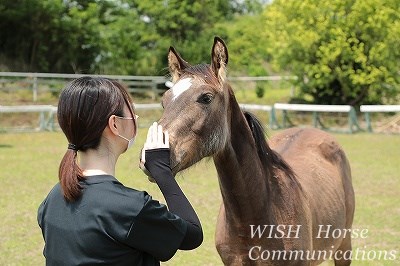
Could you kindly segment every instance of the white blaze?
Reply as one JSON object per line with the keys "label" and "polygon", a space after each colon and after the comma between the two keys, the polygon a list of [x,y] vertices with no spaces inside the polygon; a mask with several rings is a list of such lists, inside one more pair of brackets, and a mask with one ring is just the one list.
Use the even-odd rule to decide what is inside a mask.
{"label": "white blaze", "polygon": [[172,87],[173,99],[172,99],[173,101],[178,97],[184,92],[190,88],[192,84],[191,82],[191,78],[186,78],[179,81]]}

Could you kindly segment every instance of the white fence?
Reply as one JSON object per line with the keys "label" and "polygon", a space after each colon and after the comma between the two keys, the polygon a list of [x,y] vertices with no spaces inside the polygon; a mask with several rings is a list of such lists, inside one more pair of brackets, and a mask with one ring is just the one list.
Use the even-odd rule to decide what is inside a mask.
{"label": "white fence", "polygon": [[[288,116],[289,112],[311,112],[313,117],[313,126],[326,129],[322,124],[319,115],[321,113],[348,113],[348,131],[353,132],[361,129],[358,123],[356,113],[353,107],[346,105],[315,105],[277,103],[272,106],[268,105],[240,104],[242,109],[269,112],[269,126],[274,129],[291,126]],[[38,98],[38,93],[41,87],[52,88],[59,92],[64,85],[71,80],[86,75],[80,74],[29,73],[0,72],[0,90],[12,90],[27,89],[32,90],[32,98],[35,102]],[[125,84],[128,88],[130,92],[150,92],[153,98],[171,85],[165,77],[159,76],[131,76],[109,75],[100,75],[104,77],[117,80]],[[39,114],[39,125],[37,130],[54,130],[56,107],[48,105],[18,106],[0,106],[0,114],[5,113],[18,113],[35,112]],[[368,131],[372,132],[371,119],[369,113],[374,112],[400,112],[400,105],[386,105],[382,106],[374,105],[362,105],[360,110],[365,116]],[[280,81],[297,79],[293,76],[267,76],[263,77],[229,77],[230,81],[248,82],[249,81]],[[136,108],[140,110],[149,110],[161,108],[160,104],[136,104]],[[282,111],[282,123],[278,122],[276,114],[277,111]]]}
{"label": "white fence", "polygon": [[[56,106],[48,105],[27,105],[23,106],[0,106],[0,114],[5,113],[39,113],[39,118],[38,127],[33,129],[36,131],[52,131],[56,130],[57,126],[56,118],[57,108]],[[162,108],[160,104],[135,104],[135,110],[149,110],[160,109]],[[7,131],[31,131],[31,128],[20,128],[8,129],[8,130],[0,128],[0,130]]]}
{"label": "white fence", "polygon": [[[0,72],[0,91],[11,92],[22,90],[27,90],[32,92],[32,101],[36,102],[40,99],[39,94],[45,91],[58,92],[70,81],[76,78],[88,75],[80,74],[67,74],[45,73],[2,72]],[[117,80],[126,85],[130,92],[143,93],[150,94],[154,100],[156,95],[164,92],[171,83],[164,76],[132,76],[110,75],[89,75],[92,76],[99,76]],[[0,100],[0,113],[14,113],[35,112],[39,114],[39,127],[35,130],[53,130],[55,125],[54,121],[55,107],[44,106],[40,105],[28,106],[1,106]],[[296,79],[294,76],[263,76],[261,77],[229,77],[229,80],[235,82],[278,82]],[[257,110],[266,111],[273,114],[271,106],[253,105],[245,105],[242,107],[251,110]],[[136,105],[137,109],[148,110],[160,108],[160,104],[149,104],[145,105]]]}
{"label": "white fence", "polygon": [[[159,94],[165,91],[167,84],[171,84],[165,76],[141,76],[119,75],[96,75],[74,74],[42,73],[7,72],[0,72],[0,90],[6,90],[10,91],[15,90],[27,89],[32,91],[32,98],[33,102],[38,101],[38,92],[44,89],[54,91],[60,91],[65,85],[68,82],[79,77],[86,76],[100,76],[116,80],[126,85],[130,92],[143,93],[149,93],[153,99]],[[257,82],[264,81],[277,82],[296,79],[296,76],[261,76],[259,77],[229,77],[229,81],[242,82]]]}
{"label": "white fence", "polygon": [[0,89],[7,90],[14,90],[27,89],[32,90],[32,98],[35,103],[38,99],[38,93],[41,87],[47,86],[48,87],[55,87],[54,91],[60,91],[65,85],[65,84],[74,79],[84,76],[99,76],[119,81],[127,86],[128,90],[131,92],[142,92],[140,93],[150,92],[152,97],[155,98],[157,94],[165,91],[165,82],[168,80],[162,76],[138,76],[116,75],[96,75],[74,74],[39,73],[8,72],[0,72]]}
{"label": "white fence", "polygon": [[0,106],[0,114],[3,113],[39,113],[39,126],[36,130],[54,130],[54,114],[56,113],[57,107],[50,105],[31,105],[27,106]]}
{"label": "white fence", "polygon": [[352,133],[352,132],[361,130],[358,124],[356,113],[355,109],[349,105],[322,105],[300,104],[293,104],[277,103],[273,106],[275,110],[281,110],[283,113],[283,119],[281,127],[277,121],[275,126],[286,128],[289,122],[288,115],[288,111],[305,112],[312,112],[313,116],[313,126],[317,128],[319,127],[327,130],[322,124],[320,120],[319,113],[323,112],[326,113],[348,113],[348,131],[346,132]]}
{"label": "white fence", "polygon": [[367,125],[367,129],[370,133],[371,132],[373,131],[371,123],[370,113],[375,112],[400,112],[400,105],[361,105],[360,107],[360,111],[363,113],[365,113],[365,118]]}
{"label": "white fence", "polygon": [[[269,122],[270,128],[276,129],[279,128],[285,128],[289,126],[288,121],[288,111],[313,112],[313,123],[314,127],[323,127],[319,120],[319,113],[326,112],[338,113],[336,112],[348,113],[348,119],[349,123],[348,132],[353,132],[361,129],[358,125],[357,118],[353,107],[346,105],[311,105],[277,103],[272,106],[268,105],[244,104],[240,104],[240,107],[245,110],[256,111],[264,111],[269,113]],[[35,129],[39,131],[46,130],[55,130],[56,126],[56,118],[57,107],[49,105],[32,105],[28,106],[0,106],[0,114],[5,113],[30,113],[34,112],[39,114],[39,126]],[[158,104],[136,104],[135,107],[138,110],[148,110],[161,109],[161,105],[157,103]],[[279,123],[276,117],[276,111],[283,111],[283,119],[282,124]],[[372,111],[386,110],[395,111],[400,109],[390,107],[389,109],[367,109],[364,106],[363,111],[367,110]]]}
{"label": "white fence", "polygon": [[[56,119],[57,107],[50,105],[36,105],[14,106],[0,106],[0,114],[5,113],[39,113],[39,118],[38,127],[33,130],[40,131],[53,131],[57,128],[56,123],[57,125]],[[274,112],[271,112],[273,108],[272,106],[263,105],[245,104],[241,104],[241,109],[252,110],[259,110],[268,112],[271,114]],[[162,108],[161,104],[157,103],[151,104],[135,104],[135,110],[154,110]],[[31,129],[14,129],[14,131],[25,131]],[[274,119],[272,116],[270,119]]]}
{"label": "white fence", "polygon": [[[269,113],[269,126],[274,129],[285,128],[291,125],[288,118],[288,112],[311,112],[313,116],[313,126],[317,128],[319,127],[325,129],[321,123],[319,117],[319,113],[348,113],[348,128],[347,132],[353,132],[362,130],[358,123],[356,113],[353,107],[348,105],[320,105],[298,104],[293,104],[277,103],[272,106],[270,105],[240,104],[240,106],[243,110],[258,111],[263,111]],[[37,105],[15,106],[0,106],[0,114],[13,113],[39,113],[39,118],[38,127],[34,129],[39,131],[46,130],[53,131],[56,127],[56,118],[57,107],[50,105]],[[368,131],[372,132],[371,120],[369,114],[372,112],[400,112],[400,105],[362,105],[359,110],[364,113]],[[152,104],[135,104],[135,108],[138,110],[153,110],[162,108],[159,103],[154,103]],[[279,123],[276,114],[277,111],[282,111],[282,123]],[[0,128],[0,130],[5,130]]]}

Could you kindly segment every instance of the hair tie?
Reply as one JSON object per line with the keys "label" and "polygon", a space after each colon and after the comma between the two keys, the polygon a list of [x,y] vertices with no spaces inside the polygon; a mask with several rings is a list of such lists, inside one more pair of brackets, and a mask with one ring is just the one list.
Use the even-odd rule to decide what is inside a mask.
{"label": "hair tie", "polygon": [[76,145],[74,144],[69,143],[68,145],[68,149],[75,151],[78,151],[78,149]]}

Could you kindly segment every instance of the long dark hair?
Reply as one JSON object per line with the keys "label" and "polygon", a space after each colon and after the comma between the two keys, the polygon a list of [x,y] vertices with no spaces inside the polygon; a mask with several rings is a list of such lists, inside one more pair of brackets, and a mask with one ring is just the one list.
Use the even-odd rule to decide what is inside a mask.
{"label": "long dark hair", "polygon": [[77,151],[85,151],[89,149],[95,149],[99,146],[102,134],[106,126],[111,115],[123,116],[123,109],[125,104],[129,107],[132,114],[134,114],[131,97],[125,88],[119,83],[115,81],[98,77],[90,77],[86,76],[77,79],[68,84],[63,90],[60,95],[57,114],[59,124],[69,143],[69,146],[60,164],[59,171],[59,178],[64,197],[68,201],[75,201],[81,194],[81,187],[79,183],[84,177],[81,169],[77,163]]}

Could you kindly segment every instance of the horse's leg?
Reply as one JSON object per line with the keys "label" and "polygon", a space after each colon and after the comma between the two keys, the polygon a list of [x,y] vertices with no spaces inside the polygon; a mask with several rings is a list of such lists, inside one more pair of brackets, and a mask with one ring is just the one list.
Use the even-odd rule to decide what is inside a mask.
{"label": "horse's leg", "polygon": [[334,258],[335,266],[347,266],[351,264],[351,253],[352,251],[351,238],[349,233],[343,240],[341,244],[335,252],[339,255]]}
{"label": "horse's leg", "polygon": [[[354,191],[352,186],[352,182],[350,166],[346,157],[343,152],[341,155],[342,157],[341,167],[342,175],[342,181],[344,185],[346,213],[346,228],[351,229],[353,221],[354,216],[355,204]],[[346,234],[346,235],[338,249],[341,253],[341,259],[335,260],[335,266],[345,266],[351,264],[351,259],[349,257],[352,251],[351,238],[351,234]]]}
{"label": "horse's leg", "polygon": [[[238,246],[239,242],[231,238],[229,230],[229,226],[227,225],[225,209],[224,205],[222,202],[220,209],[217,221],[216,233],[215,234],[215,240],[216,248],[219,254],[224,265],[229,266],[248,266],[259,265],[261,261],[251,261],[248,256],[248,252],[243,253],[237,251],[240,250],[240,246]],[[232,234],[234,237],[237,233]]]}
{"label": "horse's leg", "polygon": [[225,265],[229,265],[229,254],[230,252],[229,247],[229,243],[227,243],[226,221],[225,216],[225,210],[223,202],[220,207],[219,215],[218,216],[216,229],[215,236],[215,242],[216,248],[224,264]]}

